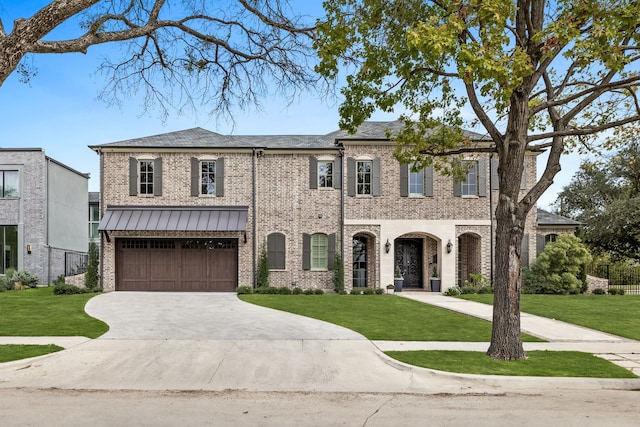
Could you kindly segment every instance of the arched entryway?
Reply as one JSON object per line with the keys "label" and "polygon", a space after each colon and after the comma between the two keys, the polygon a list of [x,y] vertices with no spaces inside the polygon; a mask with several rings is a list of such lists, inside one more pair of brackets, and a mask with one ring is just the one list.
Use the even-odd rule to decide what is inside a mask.
{"label": "arched entryway", "polygon": [[426,289],[430,289],[430,278],[434,269],[439,272],[440,270],[438,262],[439,241],[429,235],[425,234],[411,233],[394,239],[394,272],[399,268],[404,279],[403,287],[407,288]]}
{"label": "arched entryway", "polygon": [[458,237],[458,285],[463,286],[466,280],[471,281],[471,274],[478,274],[482,272],[481,241],[481,237],[473,233],[464,233]]}

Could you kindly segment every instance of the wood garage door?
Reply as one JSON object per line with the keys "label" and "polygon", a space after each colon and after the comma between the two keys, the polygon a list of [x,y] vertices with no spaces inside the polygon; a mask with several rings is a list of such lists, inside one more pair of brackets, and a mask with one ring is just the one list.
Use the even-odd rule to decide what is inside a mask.
{"label": "wood garage door", "polygon": [[116,291],[199,291],[224,292],[235,291],[237,286],[238,268],[238,250],[237,239],[201,239],[179,240],[147,239],[116,239]]}

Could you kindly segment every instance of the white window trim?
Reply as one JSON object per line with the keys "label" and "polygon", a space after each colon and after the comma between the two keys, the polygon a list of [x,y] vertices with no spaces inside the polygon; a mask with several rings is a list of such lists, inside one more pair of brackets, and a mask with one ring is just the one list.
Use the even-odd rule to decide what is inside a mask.
{"label": "white window trim", "polygon": [[137,163],[137,181],[138,197],[149,197],[151,198],[156,196],[152,193],[141,193],[141,175],[142,174],[140,166],[140,162],[152,162],[154,169],[153,174],[152,185],[154,185],[153,181],[155,180],[155,156],[143,155],[136,157]]}
{"label": "white window trim", "polygon": [[475,194],[471,194],[467,195],[464,194],[464,183],[466,182],[466,178],[468,175],[468,171],[465,175],[465,180],[461,182],[461,198],[466,199],[478,199],[479,197],[478,193],[479,189],[479,181],[478,183],[479,175],[479,163],[478,159],[464,159],[463,162],[466,163],[474,163],[475,165],[476,173]]}
{"label": "white window trim", "polygon": [[[373,169],[374,157],[372,156],[367,155],[363,156],[358,156],[354,158],[355,162],[355,175],[356,173],[355,180],[356,192],[355,197],[366,198],[373,198]],[[364,162],[366,161],[372,162],[370,163],[372,168],[370,173],[371,177],[371,184],[370,182],[371,190],[371,194],[362,194],[358,193],[358,162]]]}
{"label": "white window trim", "polygon": [[[323,191],[334,190],[335,172],[335,157],[325,156],[320,156],[316,158],[317,166],[317,189]],[[320,163],[333,163],[331,176],[332,178],[332,186],[320,186]]]}

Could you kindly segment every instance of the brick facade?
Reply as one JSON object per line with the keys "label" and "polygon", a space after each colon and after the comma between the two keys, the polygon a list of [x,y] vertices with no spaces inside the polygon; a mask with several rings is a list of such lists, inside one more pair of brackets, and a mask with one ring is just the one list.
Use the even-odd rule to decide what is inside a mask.
{"label": "brick facade", "polygon": [[[245,242],[243,234],[209,233],[204,237],[238,237],[238,285],[254,285],[257,258],[271,233],[281,233],[284,237],[285,268],[270,270],[270,283],[275,286],[331,289],[333,272],[329,270],[304,268],[304,236],[319,233],[336,237],[336,253],[343,253],[346,289],[351,289],[353,273],[353,241],[356,236],[366,241],[366,274],[368,287],[383,288],[392,283],[397,255],[395,246],[410,242],[419,252],[419,287],[430,290],[429,280],[434,266],[442,280],[442,290],[458,284],[463,265],[471,254],[478,259],[472,271],[490,276],[491,224],[489,202],[489,161],[484,161],[486,197],[455,197],[453,178],[433,172],[433,196],[401,197],[400,165],[393,156],[394,144],[382,138],[352,141],[347,137],[338,140],[332,136],[232,137],[228,140],[211,132],[211,142],[202,142],[202,129],[184,132],[176,137],[187,142],[175,142],[175,133],[93,147],[102,156],[102,212],[114,206],[249,206]],[[190,196],[190,163],[192,157],[224,158],[224,197]],[[130,196],[129,157],[162,158],[162,196]],[[351,196],[348,187],[348,164],[350,159],[380,161],[380,195]],[[114,240],[119,237],[159,237],[167,238],[202,237],[202,233],[184,232],[124,232],[112,231],[110,242],[102,241],[102,276],[104,289],[114,290],[116,274]],[[316,160],[334,161],[334,186],[330,188],[312,188],[311,171]],[[535,155],[527,158],[527,183],[535,183]],[[535,237],[535,212],[527,221],[527,232]],[[198,142],[188,144],[188,137],[194,131],[198,131]],[[535,254],[535,238],[529,240],[530,253]],[[489,158],[469,155],[469,159]]]}

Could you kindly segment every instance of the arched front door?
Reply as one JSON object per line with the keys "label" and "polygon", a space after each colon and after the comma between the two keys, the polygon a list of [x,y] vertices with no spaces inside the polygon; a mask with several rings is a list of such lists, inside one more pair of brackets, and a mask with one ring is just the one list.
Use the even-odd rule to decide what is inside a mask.
{"label": "arched front door", "polygon": [[423,287],[423,240],[412,238],[399,238],[395,240],[395,253],[394,272],[398,266],[403,273],[404,281],[404,287]]}
{"label": "arched front door", "polygon": [[368,239],[364,236],[355,236],[353,239],[353,264],[352,285],[354,288],[359,287],[367,287],[367,247]]}

